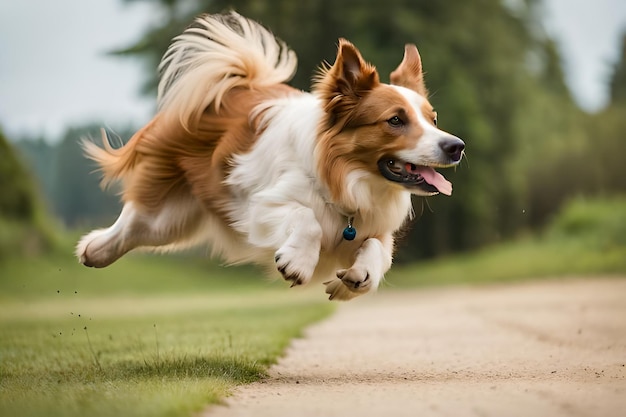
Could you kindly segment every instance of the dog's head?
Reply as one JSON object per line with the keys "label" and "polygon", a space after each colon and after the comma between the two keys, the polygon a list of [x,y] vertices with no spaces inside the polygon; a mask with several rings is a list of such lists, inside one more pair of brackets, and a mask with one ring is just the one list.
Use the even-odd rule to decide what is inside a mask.
{"label": "dog's head", "polygon": [[320,128],[319,140],[316,150],[318,168],[334,197],[344,200],[347,183],[355,183],[348,177],[356,175],[369,181],[380,181],[392,187],[399,187],[418,195],[451,194],[452,186],[435,168],[451,167],[461,160],[464,150],[464,143],[458,138],[437,128],[437,115],[428,99],[423,76],[421,58],[415,45],[406,45],[403,61],[391,74],[391,84],[381,83],[376,68],[364,61],[356,46],[341,38],[335,63],[321,71],[315,86],[315,92],[322,101],[325,112]]}

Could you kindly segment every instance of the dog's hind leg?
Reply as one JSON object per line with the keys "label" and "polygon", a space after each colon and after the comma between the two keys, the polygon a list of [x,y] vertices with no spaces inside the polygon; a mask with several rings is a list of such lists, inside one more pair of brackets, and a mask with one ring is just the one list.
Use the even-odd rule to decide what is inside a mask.
{"label": "dog's hind leg", "polygon": [[108,266],[129,251],[138,247],[157,247],[166,246],[170,249],[174,249],[178,246],[188,246],[199,233],[203,217],[203,210],[195,199],[188,197],[187,201],[173,198],[166,201],[158,211],[154,212],[139,209],[134,203],[130,202],[125,204],[118,218],[113,225],[108,228],[95,230],[84,236],[79,242],[76,249],[76,255],[81,263],[87,266],[99,268]]}

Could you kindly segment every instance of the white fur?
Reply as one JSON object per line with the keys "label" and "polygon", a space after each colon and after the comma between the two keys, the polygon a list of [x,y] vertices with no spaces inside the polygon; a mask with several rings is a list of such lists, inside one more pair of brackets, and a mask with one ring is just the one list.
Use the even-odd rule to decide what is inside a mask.
{"label": "white fur", "polygon": [[206,15],[196,18],[192,26],[176,37],[165,53],[159,66],[160,77],[157,102],[160,110],[174,112],[186,128],[189,122],[197,121],[203,110],[213,103],[218,110],[224,93],[235,87],[242,86],[250,88],[277,84],[290,80],[297,68],[296,54],[264,27],[232,12],[224,15]]}
{"label": "white fur", "polygon": [[[328,279],[330,271],[338,270],[343,280],[338,277],[326,282],[331,298],[348,299],[376,289],[392,263],[393,240],[392,234],[412,214],[410,192],[400,192],[385,181],[373,180],[372,174],[361,171],[354,171],[348,175],[345,186],[358,210],[355,214],[356,240],[350,241],[342,239],[342,233],[347,224],[348,213],[330,202],[315,170],[316,161],[313,157],[316,140],[316,127],[322,114],[319,100],[310,93],[271,102],[271,109],[265,113],[264,131],[251,151],[234,157],[235,167],[225,182],[237,193],[230,208],[232,217],[237,219],[231,226],[247,238],[250,248],[254,251],[264,248],[275,250],[278,268],[285,264],[289,265],[286,275],[295,274],[300,277],[298,283],[306,283],[312,279]],[[384,242],[365,236],[384,236]],[[359,281],[358,289],[353,287]]]}

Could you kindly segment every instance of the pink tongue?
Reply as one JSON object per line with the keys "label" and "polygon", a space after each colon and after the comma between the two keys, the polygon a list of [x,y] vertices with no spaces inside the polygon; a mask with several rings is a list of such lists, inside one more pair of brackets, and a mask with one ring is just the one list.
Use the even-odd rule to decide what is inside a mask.
{"label": "pink tongue", "polygon": [[408,172],[421,175],[427,183],[437,188],[440,193],[447,195],[452,195],[452,184],[442,175],[430,167],[422,166],[416,166],[412,164],[407,163],[405,167]]}

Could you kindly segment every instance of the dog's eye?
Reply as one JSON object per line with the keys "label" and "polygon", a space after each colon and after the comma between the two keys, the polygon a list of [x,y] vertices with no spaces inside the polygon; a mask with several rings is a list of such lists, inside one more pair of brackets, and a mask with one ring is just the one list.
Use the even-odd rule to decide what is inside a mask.
{"label": "dog's eye", "polygon": [[433,123],[436,127],[437,125],[437,116],[435,116],[433,120]]}
{"label": "dog's eye", "polygon": [[393,117],[387,120],[387,122],[390,126],[395,127],[400,127],[404,125],[404,123],[402,119],[399,119],[401,118],[397,116],[393,116]]}

